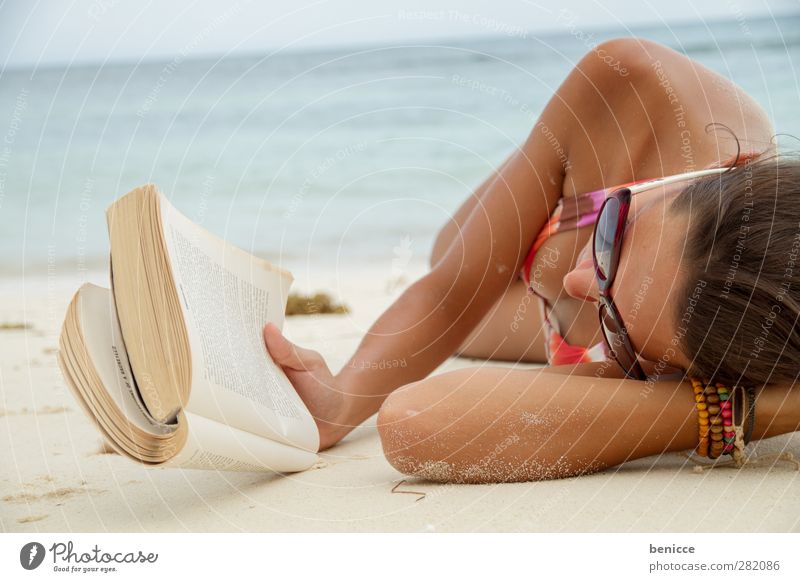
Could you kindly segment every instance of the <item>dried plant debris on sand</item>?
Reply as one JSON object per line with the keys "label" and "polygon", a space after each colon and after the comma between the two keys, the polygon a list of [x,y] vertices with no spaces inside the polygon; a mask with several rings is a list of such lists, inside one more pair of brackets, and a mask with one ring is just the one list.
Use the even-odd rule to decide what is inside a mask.
{"label": "dried plant debris on sand", "polygon": [[340,314],[344,314],[349,313],[349,308],[343,304],[337,303],[326,293],[319,292],[312,295],[308,295],[296,293],[291,293],[288,298],[286,310],[286,315]]}
{"label": "dried plant debris on sand", "polygon": [[32,329],[32,324],[25,322],[0,322],[0,331],[6,331],[27,330]]}
{"label": "dried plant debris on sand", "polygon": [[427,494],[425,492],[409,490],[401,490],[400,487],[406,485],[406,480],[402,479],[391,489],[391,493],[404,494],[412,494],[418,497],[414,501],[419,501],[425,498]]}

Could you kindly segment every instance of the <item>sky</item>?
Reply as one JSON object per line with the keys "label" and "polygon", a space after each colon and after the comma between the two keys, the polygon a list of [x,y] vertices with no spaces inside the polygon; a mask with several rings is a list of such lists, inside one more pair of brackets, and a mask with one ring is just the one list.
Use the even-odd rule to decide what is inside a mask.
{"label": "sky", "polygon": [[168,59],[178,54],[196,57],[225,54],[262,53],[276,49],[289,50],[491,36],[525,36],[570,25],[572,30],[631,26],[692,20],[741,19],[776,16],[791,11],[800,11],[798,0],[563,0],[555,1],[505,0],[224,0],[167,1],[143,0],[0,0],[0,68]]}

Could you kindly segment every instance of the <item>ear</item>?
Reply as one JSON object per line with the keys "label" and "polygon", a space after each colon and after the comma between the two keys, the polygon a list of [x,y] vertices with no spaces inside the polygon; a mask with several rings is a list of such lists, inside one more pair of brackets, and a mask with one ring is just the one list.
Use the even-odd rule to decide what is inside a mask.
{"label": "ear", "polygon": [[599,294],[596,277],[593,267],[586,267],[572,270],[563,277],[563,286],[567,294],[574,298],[588,301],[597,302]]}

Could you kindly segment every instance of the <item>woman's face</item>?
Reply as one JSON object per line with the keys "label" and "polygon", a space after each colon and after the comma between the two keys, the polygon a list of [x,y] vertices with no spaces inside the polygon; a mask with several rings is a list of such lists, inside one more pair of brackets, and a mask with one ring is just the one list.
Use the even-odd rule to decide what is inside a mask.
{"label": "woman's face", "polygon": [[[678,183],[641,192],[633,195],[622,244],[619,266],[610,294],[626,326],[634,348],[643,359],[685,369],[689,364],[678,350],[679,334],[674,321],[675,302],[682,301],[683,279],[679,272],[680,258],[683,251],[687,229],[687,219],[669,211],[669,204],[686,183]],[[575,267],[563,279],[565,291],[572,297],[597,302],[598,290],[592,259],[591,239],[579,256]]]}

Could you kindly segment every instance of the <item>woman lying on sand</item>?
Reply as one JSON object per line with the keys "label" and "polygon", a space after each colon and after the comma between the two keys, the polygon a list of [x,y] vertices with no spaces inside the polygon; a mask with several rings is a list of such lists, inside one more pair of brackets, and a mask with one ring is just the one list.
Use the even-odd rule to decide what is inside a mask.
{"label": "woman lying on sand", "polygon": [[[291,344],[273,325],[265,328],[266,344],[318,421],[322,448],[330,447],[376,411],[384,453],[397,470],[441,481],[484,482],[536,480],[586,474],[651,454],[694,449],[710,459],[732,455],[741,463],[744,443],[800,429],[800,391],[792,388],[800,369],[800,161],[775,155],[772,127],[763,109],[735,84],[669,48],[636,38],[605,42],[579,62],[549,101],[524,144],[467,199],[439,234],[432,252],[430,272],[412,285],[375,323],[348,364],[334,377],[318,353]],[[476,358],[550,364],[538,370],[485,365],[426,377],[453,354]],[[623,67],[611,67],[597,55],[612,55]]]}

